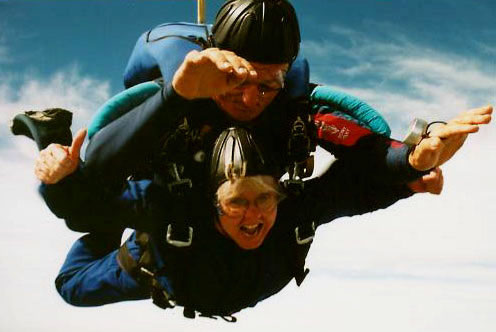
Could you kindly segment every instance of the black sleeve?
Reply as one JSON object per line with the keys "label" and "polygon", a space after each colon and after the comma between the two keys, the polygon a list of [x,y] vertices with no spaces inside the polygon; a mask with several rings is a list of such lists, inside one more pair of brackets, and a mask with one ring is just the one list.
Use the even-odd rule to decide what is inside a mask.
{"label": "black sleeve", "polygon": [[103,187],[89,180],[79,169],[58,183],[52,185],[40,184],[39,189],[40,194],[51,211],[59,218],[64,219],[68,228],[74,231],[83,232],[113,232],[129,228],[137,228],[139,223],[146,224],[145,217],[142,211],[143,199],[143,188],[130,187],[130,183],[126,183],[126,187],[120,188]]}
{"label": "black sleeve", "polygon": [[359,215],[388,207],[401,199],[411,196],[413,193],[405,184],[378,184],[370,179],[369,175],[363,172],[358,172],[345,160],[337,160],[331,166],[322,176],[311,180],[307,181],[299,205],[302,209],[302,213],[307,216],[311,216],[317,224],[321,224],[329,222],[336,218],[347,216]]}
{"label": "black sleeve", "polygon": [[153,154],[162,137],[176,124],[182,112],[187,106],[188,102],[176,93],[170,85],[163,88],[144,102],[109,124],[96,133],[90,141],[86,150],[85,160],[86,164],[84,171],[89,177],[105,180],[109,179],[121,184],[132,172],[141,163]]}

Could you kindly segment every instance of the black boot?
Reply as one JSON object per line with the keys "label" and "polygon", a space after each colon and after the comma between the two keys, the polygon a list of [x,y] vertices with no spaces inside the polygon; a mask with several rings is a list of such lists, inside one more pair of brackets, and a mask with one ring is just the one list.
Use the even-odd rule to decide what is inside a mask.
{"label": "black boot", "polygon": [[70,146],[72,142],[72,134],[70,128],[72,121],[72,113],[64,109],[56,108],[40,111],[29,111],[22,113],[16,115],[13,119],[10,126],[11,132],[15,135],[22,135],[32,139],[36,142],[39,150],[43,149],[52,143],[58,143],[62,145]]}

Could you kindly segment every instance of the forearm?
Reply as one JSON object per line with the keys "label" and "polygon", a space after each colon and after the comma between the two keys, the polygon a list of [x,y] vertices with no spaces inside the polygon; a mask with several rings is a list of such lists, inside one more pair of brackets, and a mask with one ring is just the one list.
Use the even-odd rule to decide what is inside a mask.
{"label": "forearm", "polygon": [[144,218],[139,216],[137,212],[141,203],[140,198],[140,193],[133,192],[129,193],[129,189],[125,190],[122,188],[104,188],[92,182],[89,178],[84,176],[82,171],[78,170],[58,183],[53,185],[40,184],[39,192],[50,210],[59,218],[64,219],[69,229],[80,232],[104,232],[121,231],[125,228],[136,228],[139,220],[144,220]]}
{"label": "forearm", "polygon": [[318,114],[314,118],[317,129],[317,136],[319,141],[319,145],[336,156],[339,159],[344,159],[350,161],[354,161],[350,165],[360,172],[370,175],[371,180],[377,183],[405,183],[415,179],[425,174],[425,172],[421,172],[414,169],[410,164],[408,158],[411,149],[406,145],[400,142],[375,133],[351,121],[332,114]]}
{"label": "forearm", "polygon": [[402,184],[391,185],[385,184],[380,185],[371,181],[370,177],[362,173],[354,171],[349,161],[338,160],[332,164],[328,171],[320,177],[309,181],[305,187],[305,204],[312,208],[307,209],[315,214],[315,218],[319,224],[328,222],[339,217],[363,214],[388,207],[401,199],[411,196],[413,193],[406,185]]}

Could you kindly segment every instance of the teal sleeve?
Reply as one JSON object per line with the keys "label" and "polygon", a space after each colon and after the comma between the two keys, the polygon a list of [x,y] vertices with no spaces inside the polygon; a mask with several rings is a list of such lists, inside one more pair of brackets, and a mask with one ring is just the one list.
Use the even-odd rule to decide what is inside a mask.
{"label": "teal sleeve", "polygon": [[142,103],[148,98],[157,92],[161,88],[158,83],[152,81],[139,84],[121,92],[110,99],[96,112],[88,128],[88,138],[91,139],[93,135],[108,124]]}
{"label": "teal sleeve", "polygon": [[385,119],[380,114],[380,113],[370,106],[357,98],[346,93],[337,91],[327,86],[318,86],[311,92],[310,99],[313,103],[322,104],[329,104],[338,106],[338,111],[341,111],[355,119],[360,123],[367,125],[370,129],[376,133],[384,135],[389,137],[391,134],[391,130]]}

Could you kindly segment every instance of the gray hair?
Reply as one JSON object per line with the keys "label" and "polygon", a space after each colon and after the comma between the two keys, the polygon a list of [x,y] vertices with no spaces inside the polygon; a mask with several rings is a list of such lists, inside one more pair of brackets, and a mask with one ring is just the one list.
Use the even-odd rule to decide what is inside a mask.
{"label": "gray hair", "polygon": [[253,190],[259,192],[269,192],[276,193],[279,197],[283,198],[284,196],[283,192],[274,177],[266,175],[258,175],[254,176],[250,176],[237,178],[231,181],[227,181],[221,184],[217,190],[216,194],[216,198],[217,202],[229,199],[235,197],[244,190],[248,189]]}

